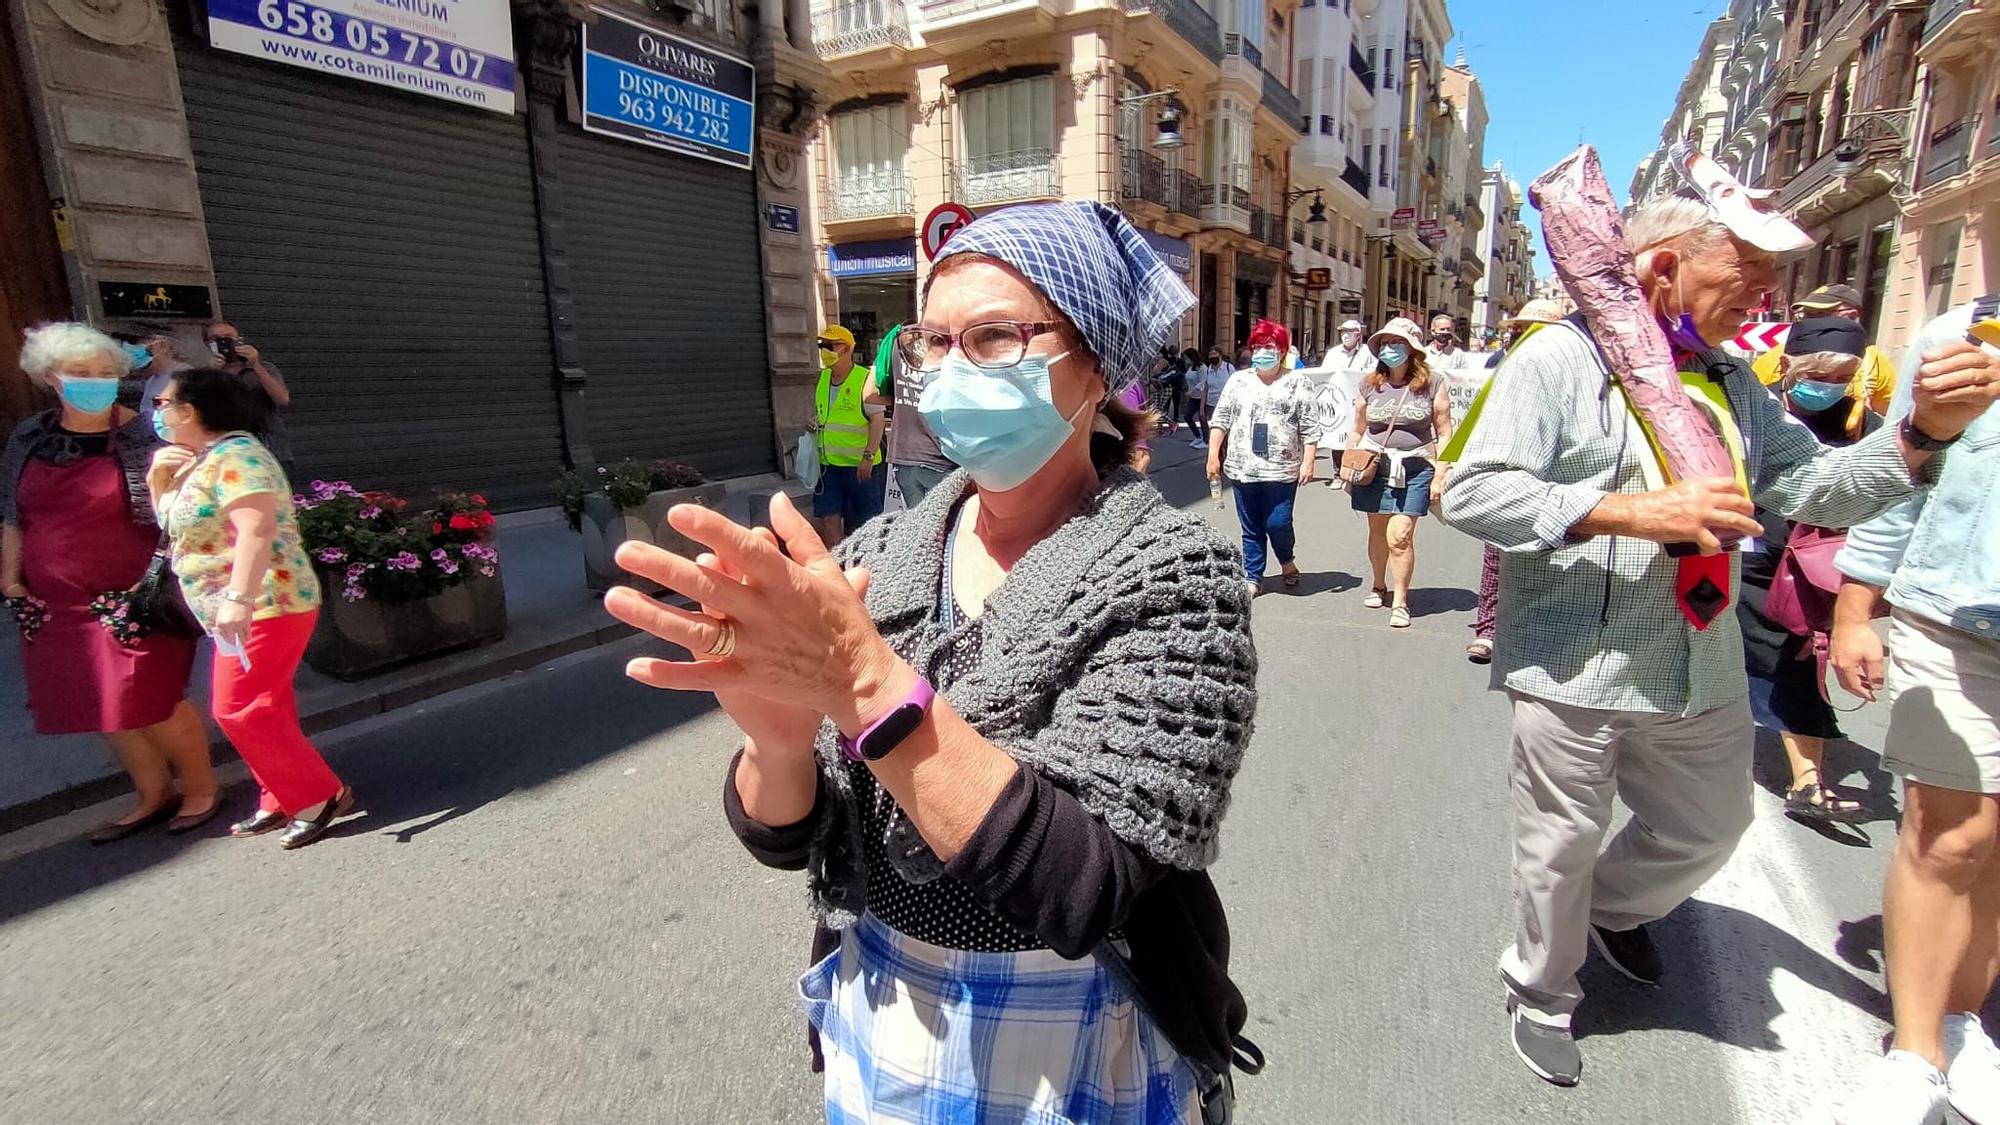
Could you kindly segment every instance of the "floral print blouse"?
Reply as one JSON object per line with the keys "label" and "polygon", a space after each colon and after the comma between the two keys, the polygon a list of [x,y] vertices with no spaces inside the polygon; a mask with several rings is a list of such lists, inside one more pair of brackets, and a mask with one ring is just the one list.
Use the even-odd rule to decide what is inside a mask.
{"label": "floral print blouse", "polygon": [[189,607],[206,630],[212,631],[217,610],[230,581],[235,532],[224,513],[229,506],[244,497],[268,493],[277,500],[277,530],[262,586],[253,609],[253,621],[319,610],[321,598],[318,581],[303,546],[291,499],[291,489],[276,458],[255,437],[241,433],[226,435],[212,446],[177,491],[162,497],[162,515],[172,546],[172,562]]}

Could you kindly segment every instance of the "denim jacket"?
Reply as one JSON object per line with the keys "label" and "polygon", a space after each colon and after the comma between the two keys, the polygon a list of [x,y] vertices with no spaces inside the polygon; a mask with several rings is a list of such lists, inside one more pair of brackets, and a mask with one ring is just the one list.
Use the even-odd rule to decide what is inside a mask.
{"label": "denim jacket", "polygon": [[[1887,587],[1887,600],[1894,606],[1986,639],[2000,638],[2000,406],[1989,407],[1942,456],[1943,464],[1934,488],[1915,495],[1875,519],[1853,528],[1835,562],[1846,576],[1871,585]],[[1965,336],[1973,317],[1972,304],[1950,311],[1926,327],[1904,357],[1889,415],[1896,422],[1912,412],[1915,373],[1924,352]]]}
{"label": "denim jacket", "polygon": [[[156,527],[146,481],[152,455],[161,443],[153,429],[149,412],[141,411],[122,426],[116,427],[111,431],[111,447],[125,478],[128,504],[134,523],[143,527]],[[18,525],[17,491],[21,476],[37,445],[46,437],[58,429],[61,411],[49,410],[24,419],[8,440],[0,457],[0,524]]]}

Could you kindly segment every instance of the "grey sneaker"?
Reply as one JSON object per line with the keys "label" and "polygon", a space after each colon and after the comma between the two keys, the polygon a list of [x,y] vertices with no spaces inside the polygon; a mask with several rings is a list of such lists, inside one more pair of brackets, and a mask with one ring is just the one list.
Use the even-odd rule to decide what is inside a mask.
{"label": "grey sneaker", "polygon": [[1538,1023],[1517,1010],[1512,1013],[1511,1041],[1516,1053],[1527,1067],[1542,1079],[1559,1086],[1573,1087],[1580,1081],[1582,1058],[1569,1029]]}

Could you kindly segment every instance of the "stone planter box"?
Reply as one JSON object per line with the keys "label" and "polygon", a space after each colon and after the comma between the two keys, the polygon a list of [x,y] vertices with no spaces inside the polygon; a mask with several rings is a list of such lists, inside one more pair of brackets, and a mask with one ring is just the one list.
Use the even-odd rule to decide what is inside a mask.
{"label": "stone planter box", "polygon": [[321,574],[321,585],[328,594],[306,654],[307,663],[321,673],[347,682],[433,655],[499,640],[507,629],[504,585],[497,570],[492,578],[477,577],[427,599],[390,604],[373,598],[351,603],[338,596],[341,585],[337,575]]}
{"label": "stone planter box", "polygon": [[640,507],[620,512],[602,492],[584,497],[581,531],[587,588],[602,593],[617,585],[627,585],[653,593],[660,591],[657,584],[635,578],[619,569],[612,559],[619,545],[629,540],[650,543],[690,557],[704,549],[668,526],[667,514],[676,504],[691,503],[714,509],[721,509],[728,491],[721,483],[708,483],[696,486],[651,493]]}

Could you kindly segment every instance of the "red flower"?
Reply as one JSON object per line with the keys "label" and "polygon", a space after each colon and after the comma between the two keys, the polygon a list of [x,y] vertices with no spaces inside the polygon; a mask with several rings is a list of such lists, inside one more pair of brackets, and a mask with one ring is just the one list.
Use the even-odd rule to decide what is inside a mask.
{"label": "red flower", "polygon": [[453,530],[467,531],[474,530],[479,526],[472,517],[463,513],[452,515],[448,524]]}
{"label": "red flower", "polygon": [[441,534],[444,529],[444,524],[437,522],[433,522],[433,535]]}
{"label": "red flower", "polygon": [[477,526],[481,529],[489,528],[494,525],[495,519],[490,512],[483,512],[477,513]]}
{"label": "red flower", "polygon": [[473,504],[483,507],[487,505],[487,500],[482,494],[471,494],[469,498]]}

